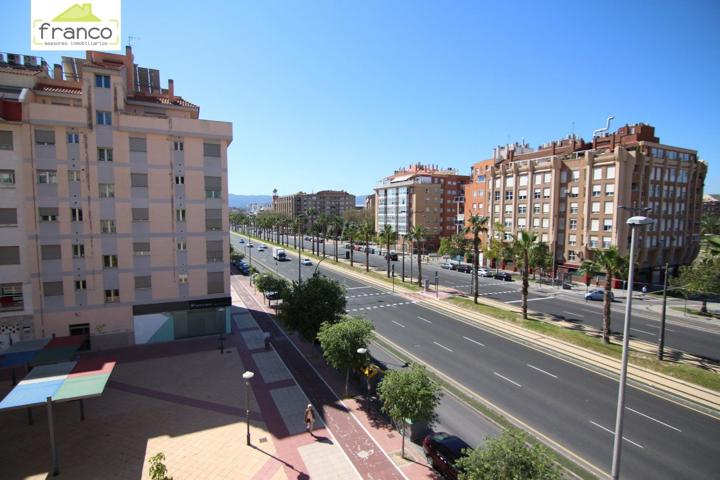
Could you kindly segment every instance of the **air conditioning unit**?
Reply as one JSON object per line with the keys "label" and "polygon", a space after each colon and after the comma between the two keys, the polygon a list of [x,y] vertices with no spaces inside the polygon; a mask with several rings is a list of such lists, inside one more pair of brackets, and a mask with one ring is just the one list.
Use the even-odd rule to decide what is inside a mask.
{"label": "air conditioning unit", "polygon": [[20,55],[11,53],[7,53],[7,63],[10,64],[20,64]]}

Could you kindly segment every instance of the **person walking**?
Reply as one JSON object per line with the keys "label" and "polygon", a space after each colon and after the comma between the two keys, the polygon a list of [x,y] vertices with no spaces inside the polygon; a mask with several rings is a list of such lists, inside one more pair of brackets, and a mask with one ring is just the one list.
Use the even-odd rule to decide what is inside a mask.
{"label": "person walking", "polygon": [[314,436],[313,429],[315,418],[314,410],[311,404],[308,404],[304,414],[305,423],[307,432]]}
{"label": "person walking", "polygon": [[642,298],[644,301],[646,296],[647,290],[647,286],[645,285],[643,285],[642,290]]}

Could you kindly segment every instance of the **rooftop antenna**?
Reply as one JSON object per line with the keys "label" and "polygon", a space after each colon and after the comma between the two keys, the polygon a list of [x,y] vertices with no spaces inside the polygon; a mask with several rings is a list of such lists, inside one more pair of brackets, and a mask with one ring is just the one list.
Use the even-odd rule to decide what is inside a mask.
{"label": "rooftop antenna", "polygon": [[573,139],[575,136],[575,123],[576,122],[572,121],[572,129],[571,127],[572,134]]}
{"label": "rooftop antenna", "polygon": [[135,42],[141,40],[141,38],[139,37],[130,35],[129,37],[128,35],[128,40],[127,44],[131,47],[135,48]]}

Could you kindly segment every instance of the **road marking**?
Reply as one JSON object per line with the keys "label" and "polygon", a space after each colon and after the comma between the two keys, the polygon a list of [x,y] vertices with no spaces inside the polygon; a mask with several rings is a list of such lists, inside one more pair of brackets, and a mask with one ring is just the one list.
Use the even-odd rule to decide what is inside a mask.
{"label": "road marking", "polygon": [[467,340],[480,346],[484,347],[486,346],[482,343],[467,337],[463,336],[463,338]]}
{"label": "road marking", "polygon": [[558,378],[557,376],[553,374],[534,366],[530,364],[525,364],[529,367],[538,371],[554,378]]}
{"label": "road marking", "polygon": [[[662,327],[654,325],[646,324],[645,327],[657,329],[659,330]],[[665,331],[674,332],[676,331],[672,329],[666,327],[665,330]]]}
{"label": "road marking", "polygon": [[496,372],[493,372],[494,374],[495,375],[515,385],[519,387],[522,387],[522,385]]}
{"label": "road marking", "polygon": [[[594,422],[595,421],[590,420],[590,423],[607,432],[614,436],[615,434],[614,432],[607,428]],[[644,449],[645,448],[641,445],[633,441],[628,439],[627,437],[623,436],[622,439],[640,448]]]}
{"label": "road marking", "polygon": [[432,322],[431,321],[419,316],[417,318],[427,323],[432,324]]}
{"label": "road marking", "polygon": [[563,311],[562,313],[573,316],[580,316],[579,314],[572,312],[567,311]]}
{"label": "road marking", "polygon": [[345,289],[347,290],[366,289],[372,288],[374,287],[366,286],[360,286],[356,287],[349,287]]}
{"label": "road marking", "polygon": [[[546,297],[542,297],[530,298],[529,297],[528,302],[535,301],[551,299],[556,298],[553,296],[548,296]],[[518,303],[522,302],[522,298],[518,300],[506,301],[504,303],[512,304],[513,303]]]}
{"label": "road marking", "polygon": [[646,331],[634,328],[631,327],[630,330],[638,332],[643,333],[650,335],[655,335],[655,333]]}
{"label": "road marking", "polygon": [[629,407],[626,407],[626,409],[640,415],[658,423],[665,426],[678,432],[682,432],[681,430],[673,426],[656,419],[636,410],[633,409]]}
{"label": "road marking", "polygon": [[403,328],[406,328],[406,326],[404,326],[404,325],[393,320],[392,319],[392,323],[393,323]]}
{"label": "road marking", "polygon": [[438,342],[433,341],[434,344],[450,352],[454,352],[451,349],[443,345],[438,343]]}

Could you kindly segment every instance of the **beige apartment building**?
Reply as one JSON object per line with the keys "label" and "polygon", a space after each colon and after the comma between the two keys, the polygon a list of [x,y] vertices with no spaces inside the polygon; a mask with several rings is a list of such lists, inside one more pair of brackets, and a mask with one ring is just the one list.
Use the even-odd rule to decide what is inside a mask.
{"label": "beige apartment building", "polygon": [[93,348],[146,343],[228,331],[230,326],[229,251],[227,200],[227,148],[232,139],[232,124],[199,119],[199,107],[175,94],[172,80],[162,89],[158,70],[137,66],[129,46],[124,55],[87,51],[85,58],[65,58],[49,72],[47,64],[39,57],[0,53],[0,333],[12,333],[14,340],[89,333]]}
{"label": "beige apartment building", "polygon": [[306,215],[308,210],[312,208],[315,209],[317,215],[323,214],[342,217],[346,211],[353,211],[355,208],[355,196],[344,191],[325,190],[314,193],[307,193],[299,192],[295,194],[283,196],[273,195],[272,200],[272,211],[284,214],[294,219],[301,214]]}
{"label": "beige apartment building", "polygon": [[377,231],[381,231],[385,225],[389,225],[402,237],[415,226],[423,226],[429,234],[424,243],[427,251],[438,249],[440,237],[450,236],[460,232],[464,224],[464,185],[470,181],[470,176],[459,174],[455,169],[441,169],[434,165],[424,165],[418,163],[396,171],[391,175],[382,179],[375,187],[375,222]]}
{"label": "beige apartment building", "polygon": [[535,151],[524,143],[495,148],[493,158],[473,164],[472,181],[465,189],[465,214],[489,216],[489,235],[500,235],[494,225],[501,224],[508,237],[522,230],[532,230],[551,248],[558,274],[574,272],[596,250],[616,245],[625,256],[629,251],[629,230],[625,222],[633,214],[620,207],[650,207],[646,215],[656,220],[655,224],[639,231],[639,282],[659,283],[666,261],[672,269],[691,263],[699,249],[699,222],[702,208],[703,186],[708,165],[697,158],[697,151],[663,144],[655,134],[654,127],[641,123],[621,127],[615,132],[599,132],[590,143],[572,136],[545,144]]}

